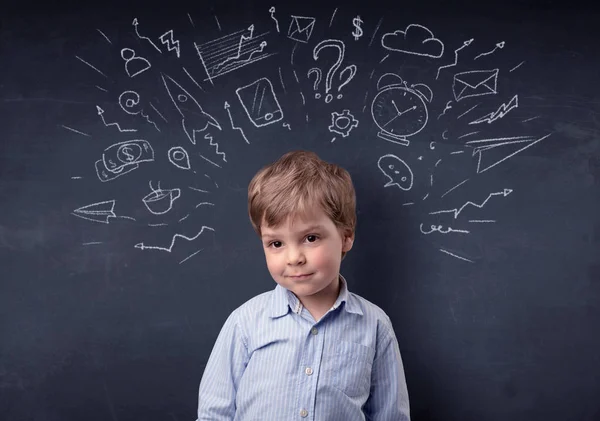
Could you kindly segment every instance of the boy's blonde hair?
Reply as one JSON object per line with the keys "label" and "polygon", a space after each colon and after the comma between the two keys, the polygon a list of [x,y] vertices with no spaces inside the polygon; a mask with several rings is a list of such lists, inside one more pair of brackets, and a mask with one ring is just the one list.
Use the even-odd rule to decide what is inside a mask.
{"label": "boy's blonde hair", "polygon": [[261,237],[261,225],[276,226],[286,221],[288,217],[310,214],[311,210],[317,206],[331,219],[344,236],[354,236],[356,224],[356,197],[350,174],[342,167],[322,160],[312,151],[293,151],[287,153],[274,162],[262,168],[252,179],[248,188],[248,212],[254,229]]}

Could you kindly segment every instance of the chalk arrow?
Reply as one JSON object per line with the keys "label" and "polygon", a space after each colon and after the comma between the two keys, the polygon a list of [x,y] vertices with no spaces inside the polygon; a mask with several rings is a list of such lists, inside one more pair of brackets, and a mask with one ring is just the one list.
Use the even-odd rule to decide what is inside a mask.
{"label": "chalk arrow", "polygon": [[104,111],[101,107],[97,106],[96,105],[98,115],[101,117],[103,124],[107,127],[112,125],[116,126],[119,131],[122,132],[135,132],[138,130],[136,129],[121,129],[120,125],[119,124],[115,122],[111,123],[106,123],[105,119],[103,115]]}
{"label": "chalk arrow", "polygon": [[226,101],[225,100],[224,109],[227,110],[230,122],[232,129],[240,131],[240,132],[247,144],[250,144],[244,133],[242,128],[240,127],[235,127],[233,123],[232,116],[230,110],[230,104]]}
{"label": "chalk arrow", "polygon": [[431,215],[435,214],[448,213],[452,213],[455,220],[461,212],[469,205],[479,208],[483,208],[490,199],[495,196],[500,196],[507,197],[514,190],[506,188],[499,192],[490,193],[486,199],[480,204],[475,203],[471,201],[466,202],[464,205],[459,208],[456,208],[448,210],[443,210],[432,212],[430,212]]}

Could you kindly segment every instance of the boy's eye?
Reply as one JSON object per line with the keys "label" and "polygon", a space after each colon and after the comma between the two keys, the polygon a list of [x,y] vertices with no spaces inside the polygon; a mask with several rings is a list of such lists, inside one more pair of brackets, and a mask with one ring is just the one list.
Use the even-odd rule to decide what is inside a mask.
{"label": "boy's eye", "polygon": [[270,243],[270,246],[274,248],[278,248],[282,246],[282,243],[279,241],[274,241]]}
{"label": "boy's eye", "polygon": [[313,242],[317,241],[318,237],[319,236],[313,235],[308,235],[306,238],[307,241],[309,242]]}

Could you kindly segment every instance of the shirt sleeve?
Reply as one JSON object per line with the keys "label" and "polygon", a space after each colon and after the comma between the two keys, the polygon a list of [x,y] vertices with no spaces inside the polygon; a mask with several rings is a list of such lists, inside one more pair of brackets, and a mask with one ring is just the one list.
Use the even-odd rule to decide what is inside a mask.
{"label": "shirt sleeve", "polygon": [[376,355],[373,363],[370,395],[364,407],[366,418],[371,421],[410,421],[409,399],[403,365],[397,340],[390,322],[388,318],[387,323],[381,323],[378,333]]}
{"label": "shirt sleeve", "polygon": [[234,311],[225,322],[221,330],[213,348],[203,374],[199,389],[198,410],[198,421],[230,421],[234,419],[236,410],[235,401],[239,383],[248,361],[248,355],[247,348],[241,328],[237,320],[237,313]]}

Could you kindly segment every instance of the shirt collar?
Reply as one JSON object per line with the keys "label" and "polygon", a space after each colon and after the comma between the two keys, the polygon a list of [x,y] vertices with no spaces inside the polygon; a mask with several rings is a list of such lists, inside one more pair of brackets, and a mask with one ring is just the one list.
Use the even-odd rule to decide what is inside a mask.
{"label": "shirt collar", "polygon": [[[269,305],[270,318],[276,318],[286,315],[290,310],[298,315],[303,307],[299,299],[290,291],[278,284],[273,291]],[[362,309],[356,299],[349,292],[347,286],[347,282],[341,274],[339,275],[340,283],[340,292],[335,302],[331,308],[335,310],[344,303],[343,309],[348,312],[363,315]]]}

